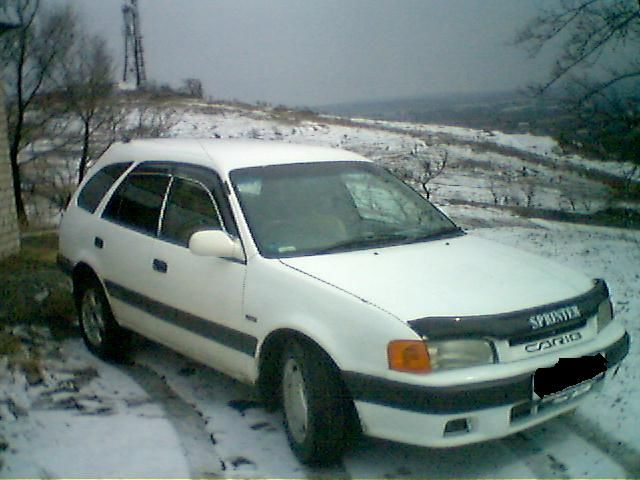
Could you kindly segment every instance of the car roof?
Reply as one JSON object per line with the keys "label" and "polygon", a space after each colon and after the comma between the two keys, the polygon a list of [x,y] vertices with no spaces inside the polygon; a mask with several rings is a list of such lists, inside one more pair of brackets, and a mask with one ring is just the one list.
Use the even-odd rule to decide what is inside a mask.
{"label": "car roof", "polygon": [[288,143],[273,141],[227,139],[175,139],[143,139],[114,143],[101,158],[99,162],[101,165],[125,161],[171,161],[196,164],[215,168],[220,174],[228,174],[229,171],[240,168],[283,164],[334,161],[370,161],[359,155],[342,149]]}

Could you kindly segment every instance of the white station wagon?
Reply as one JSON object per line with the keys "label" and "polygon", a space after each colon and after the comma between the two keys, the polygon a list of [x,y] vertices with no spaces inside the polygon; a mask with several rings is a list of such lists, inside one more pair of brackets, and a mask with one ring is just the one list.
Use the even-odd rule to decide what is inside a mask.
{"label": "white station wagon", "polygon": [[340,459],[354,432],[427,447],[455,446],[506,436],[575,408],[584,397],[601,388],[604,380],[629,351],[629,336],[613,315],[606,284],[540,258],[466,234],[423,197],[383,169],[357,154],[336,149],[255,141],[163,139],[115,143],[95,165],[72,198],[60,226],[60,264],[72,277],[82,334],[89,349],[103,358],[118,359],[126,350],[130,331],[135,331],[244,382],[256,385],[267,407],[283,406],[285,428],[292,450],[304,464],[332,463]]}

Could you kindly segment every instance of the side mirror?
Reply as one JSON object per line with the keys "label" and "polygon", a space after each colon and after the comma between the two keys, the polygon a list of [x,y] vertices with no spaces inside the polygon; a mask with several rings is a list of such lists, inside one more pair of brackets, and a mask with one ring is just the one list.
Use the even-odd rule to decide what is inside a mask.
{"label": "side mirror", "polygon": [[220,230],[203,230],[194,233],[189,240],[189,250],[194,254],[200,256],[211,256],[223,258],[228,258],[243,261],[245,260],[240,242],[231,238],[228,234]]}

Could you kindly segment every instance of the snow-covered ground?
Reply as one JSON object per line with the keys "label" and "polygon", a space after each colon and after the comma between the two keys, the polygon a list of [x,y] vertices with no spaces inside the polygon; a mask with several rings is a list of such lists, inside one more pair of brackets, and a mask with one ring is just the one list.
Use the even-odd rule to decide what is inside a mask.
{"label": "snow-covered ground", "polygon": [[[447,156],[447,164],[442,174],[428,184],[432,197],[438,204],[474,202],[504,206],[524,206],[580,213],[589,213],[608,208],[624,206],[639,207],[614,198],[610,188],[600,181],[583,175],[584,167],[625,178],[632,169],[630,164],[590,161],[575,155],[563,155],[553,138],[530,135],[518,135],[456,127],[357,119],[344,123],[334,117],[317,117],[292,124],[268,111],[255,111],[251,113],[229,107],[213,110],[209,109],[187,108],[177,111],[178,121],[170,130],[168,136],[206,138],[252,138],[338,147],[358,152],[390,168],[413,171],[417,177],[421,172],[417,162],[426,159],[437,165],[443,156]],[[486,143],[511,148],[508,152],[494,151],[486,148]],[[633,177],[640,181],[640,171]],[[540,155],[538,159],[529,155]]]}
{"label": "snow-covered ground", "polygon": [[[0,456],[3,462],[0,477],[169,477],[201,476],[302,478],[321,475],[358,478],[371,477],[555,477],[638,477],[640,473],[640,436],[638,432],[640,413],[640,351],[636,342],[617,373],[601,392],[589,399],[574,413],[505,439],[451,450],[434,450],[363,438],[346,456],[341,465],[327,470],[313,470],[298,464],[288,448],[280,414],[266,412],[256,401],[252,389],[157,345],[140,340],[132,365],[109,365],[91,356],[77,338],[56,345],[56,354],[46,357],[44,382],[31,386],[23,374],[5,367],[0,370],[0,435],[6,439],[8,447]],[[635,340],[640,337],[640,232],[537,221],[526,226],[512,226],[471,231],[475,234],[549,257],[609,282],[617,316]]]}
{"label": "snow-covered ground", "polygon": [[478,143],[491,143],[547,157],[561,163],[566,162],[574,165],[625,177],[629,176],[636,181],[640,181],[640,169],[635,168],[631,162],[604,162],[586,159],[578,155],[570,155],[564,154],[557,141],[548,136],[538,136],[527,134],[509,134],[498,131],[491,131],[460,127],[429,124],[419,124],[408,122],[389,121],[365,119],[354,119],[354,123],[392,129],[397,131],[420,132],[436,136],[443,135],[448,138]]}
{"label": "snow-covered ground", "polygon": [[589,212],[611,204],[608,187],[563,168],[558,170],[520,158],[437,138],[437,132],[509,146],[563,160],[549,139],[443,127],[362,122],[361,126],[318,118],[294,122],[267,110],[249,112],[230,106],[192,105],[177,110],[177,119],[167,135],[179,137],[257,138],[343,147],[359,152],[389,167],[412,167],[416,158],[447,153],[446,171],[430,185],[433,200],[473,234],[529,250],[608,281],[617,315],[632,336],[632,351],[603,391],[586,400],[577,412],[504,439],[456,449],[434,450],[363,438],[345,457],[341,465],[327,470],[313,470],[299,464],[288,449],[280,413],[268,413],[256,402],[253,390],[153,343],[140,340],[131,365],[110,365],[88,354],[78,337],[57,343],[46,330],[15,333],[28,341],[48,345],[37,380],[0,361],[0,477],[182,477],[197,476],[302,478],[322,476],[359,478],[440,477],[640,477],[640,402],[640,351],[635,340],[640,337],[640,232],[522,219],[498,209],[474,207],[469,201],[500,205],[526,204],[528,195],[533,206]]}
{"label": "snow-covered ground", "polygon": [[[472,202],[503,207],[527,207],[576,213],[592,213],[611,208],[630,208],[640,211],[640,202],[623,199],[597,176],[597,172],[625,179],[632,170],[632,165],[614,162],[598,162],[562,153],[553,138],[530,135],[519,135],[456,127],[360,119],[341,119],[329,116],[303,115],[267,108],[263,109],[221,104],[185,102],[153,107],[133,107],[127,116],[126,129],[142,127],[161,136],[200,138],[249,138],[339,147],[358,152],[396,171],[406,172],[417,178],[425,172],[419,165],[426,160],[436,167],[446,157],[446,167],[441,174],[428,183],[431,199],[440,205]],[[73,159],[45,158],[40,161],[24,165],[26,182],[41,183],[43,177],[60,180],[73,178]],[[29,212],[45,218],[57,218],[57,211],[47,211],[45,203],[32,201]],[[25,158],[35,151],[42,152],[51,146],[45,140],[25,150]],[[633,179],[640,182],[640,169],[636,169]],[[584,172],[596,172],[595,177]]]}

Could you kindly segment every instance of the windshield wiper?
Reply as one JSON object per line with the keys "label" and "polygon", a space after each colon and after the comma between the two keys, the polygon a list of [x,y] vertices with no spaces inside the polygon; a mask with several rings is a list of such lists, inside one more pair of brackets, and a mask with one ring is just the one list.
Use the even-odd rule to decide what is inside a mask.
{"label": "windshield wiper", "polygon": [[456,227],[449,228],[439,231],[430,233],[426,233],[421,235],[416,235],[409,238],[407,243],[414,243],[423,241],[427,241],[438,240],[460,236],[466,234],[462,228],[456,226]]}
{"label": "windshield wiper", "polygon": [[308,254],[315,255],[354,250],[362,248],[369,248],[387,246],[391,246],[429,241],[455,237],[464,234],[464,231],[458,226],[433,233],[428,233],[416,235],[411,235],[406,232],[399,232],[383,234],[375,234],[352,238],[321,248],[314,250]]}
{"label": "windshield wiper", "polygon": [[[394,245],[404,243],[408,238],[406,234],[402,233],[396,233],[392,234],[386,234],[368,235],[349,239],[321,248],[314,250],[311,254],[321,254],[345,251],[361,248],[381,246]],[[392,240],[392,243],[388,243]]]}

